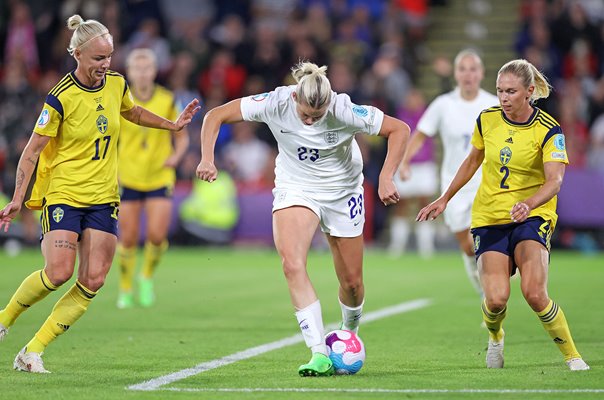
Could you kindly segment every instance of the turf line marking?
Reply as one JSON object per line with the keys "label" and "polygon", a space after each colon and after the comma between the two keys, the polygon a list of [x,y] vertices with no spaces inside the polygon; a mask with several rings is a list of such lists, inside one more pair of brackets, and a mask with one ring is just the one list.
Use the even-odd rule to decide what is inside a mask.
{"label": "turf line marking", "polygon": [[[130,390],[147,391],[157,390],[162,386],[214,369],[253,357],[274,350],[305,341],[301,333],[280,340],[254,347],[217,359],[199,364],[193,367],[126,387]],[[391,316],[423,308],[428,306],[433,302],[429,299],[417,299],[411,301],[388,307],[375,311],[363,314],[362,320],[364,324],[373,321],[385,318]],[[328,331],[339,328],[340,322],[330,324],[325,326],[325,330]]]}
{"label": "turf line marking", "polygon": [[473,393],[478,394],[482,393],[497,394],[553,394],[576,393],[604,393],[604,389],[503,389],[358,389],[336,388],[162,388],[161,391],[192,392],[236,392],[241,393],[264,392],[307,392],[311,393],[332,392],[340,393],[344,392],[351,393],[382,393],[405,394],[471,394]]}

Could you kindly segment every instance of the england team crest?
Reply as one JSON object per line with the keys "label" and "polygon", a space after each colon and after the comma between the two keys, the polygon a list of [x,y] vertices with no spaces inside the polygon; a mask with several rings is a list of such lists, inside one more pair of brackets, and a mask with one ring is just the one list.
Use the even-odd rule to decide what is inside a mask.
{"label": "england team crest", "polygon": [[108,127],[108,119],[103,115],[99,115],[99,116],[96,121],[96,124],[97,128],[101,134],[103,134],[107,131]]}
{"label": "england team crest", "polygon": [[64,215],[64,211],[62,208],[58,207],[54,209],[52,214],[53,220],[57,223],[58,223],[63,219]]}
{"label": "england team crest", "polygon": [[326,132],[325,135],[325,142],[330,145],[334,145],[338,143],[339,137],[337,132]]}

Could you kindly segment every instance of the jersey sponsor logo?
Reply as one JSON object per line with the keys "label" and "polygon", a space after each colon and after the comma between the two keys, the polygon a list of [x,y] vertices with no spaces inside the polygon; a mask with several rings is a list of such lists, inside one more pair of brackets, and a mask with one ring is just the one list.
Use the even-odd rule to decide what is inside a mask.
{"label": "jersey sponsor logo", "polygon": [[559,150],[565,150],[565,140],[564,135],[560,134],[556,134],[554,138],[554,146]]}
{"label": "jersey sponsor logo", "polygon": [[362,118],[367,117],[367,116],[369,113],[366,107],[356,105],[352,107],[352,110],[354,114]]}
{"label": "jersey sponsor logo", "polygon": [[500,154],[500,160],[503,165],[504,165],[508,164],[511,159],[512,155],[512,152],[510,148],[506,146],[505,148],[501,149]]}
{"label": "jersey sponsor logo", "polygon": [[324,138],[326,143],[330,145],[333,145],[338,143],[339,139],[338,133],[336,132],[326,132]]}
{"label": "jersey sponsor logo", "polygon": [[514,143],[512,137],[510,137],[504,141],[507,143],[513,144]]}
{"label": "jersey sponsor logo", "polygon": [[102,105],[100,104],[99,103],[96,109],[97,113],[99,111],[103,111],[104,109]]}
{"label": "jersey sponsor logo", "polygon": [[552,152],[551,155],[552,159],[566,160],[566,157],[564,152]]}
{"label": "jersey sponsor logo", "polygon": [[63,219],[64,215],[64,210],[60,207],[58,207],[54,209],[52,214],[53,220],[57,223],[58,223]]}
{"label": "jersey sponsor logo", "polygon": [[264,101],[269,95],[269,93],[267,91],[266,93],[258,94],[251,97],[252,100],[257,102]]}
{"label": "jersey sponsor logo", "polygon": [[108,119],[103,115],[101,115],[97,118],[96,123],[97,128],[101,134],[103,134],[107,131],[108,127]]}
{"label": "jersey sponsor logo", "polygon": [[49,111],[46,109],[44,109],[41,113],[37,122],[38,127],[42,127],[46,126],[49,121],[50,117],[49,116]]}

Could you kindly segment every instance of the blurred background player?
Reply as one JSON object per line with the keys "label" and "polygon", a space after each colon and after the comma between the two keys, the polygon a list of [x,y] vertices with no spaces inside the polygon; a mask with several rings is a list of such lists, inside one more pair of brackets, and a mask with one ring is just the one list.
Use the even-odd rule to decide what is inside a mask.
{"label": "blurred background player", "polygon": [[[484,68],[481,58],[474,50],[466,49],[457,54],[454,61],[454,76],[457,86],[451,92],[438,96],[429,106],[417,124],[417,128],[411,138],[400,169],[401,177],[409,179],[413,172],[410,168],[410,162],[420,149],[427,138],[439,134],[443,145],[443,158],[441,166],[441,191],[445,191],[451,182],[457,170],[471,149],[470,141],[476,119],[482,110],[498,104],[498,98],[482,89],[480,85],[484,75]],[[473,242],[470,232],[472,203],[481,180],[480,169],[449,203],[444,214],[444,222],[453,233],[461,249],[465,270],[472,284],[481,297],[482,293],[474,252]]]}
{"label": "blurred background player", "polygon": [[202,146],[202,158],[197,170],[197,176],[204,181],[213,182],[217,177],[217,170],[214,164],[214,148],[221,124],[245,121],[266,122],[278,143],[279,152],[277,157],[273,207],[273,232],[275,245],[281,259],[297,321],[307,346],[312,352],[311,360],[297,369],[300,376],[328,376],[334,373],[333,365],[327,354],[321,305],[307,272],[307,258],[313,237],[318,227],[326,234],[333,257],[335,271],[340,284],[338,296],[342,314],[342,329],[357,331],[362,313],[365,292],[363,280],[364,222],[363,160],[355,136],[361,133],[380,136],[387,139],[388,151],[380,175],[378,194],[383,205],[395,204],[400,198],[392,180],[404,152],[409,133],[409,126],[371,106],[360,106],[352,103],[348,95],[334,93],[326,74],[326,68],[309,62],[301,62],[291,69],[296,85],[278,87],[271,92],[237,99],[208,111],[201,130]]}
{"label": "blurred background player", "polygon": [[[428,137],[410,162],[410,177],[406,176],[401,178],[400,173],[395,174],[394,181],[400,196],[400,201],[392,207],[390,222],[390,241],[388,249],[389,253],[392,257],[398,257],[404,253],[410,236],[412,225],[415,232],[416,245],[419,255],[425,258],[430,257],[434,251],[435,229],[433,224],[415,224],[414,217],[409,222],[409,214],[415,214],[411,207],[421,208],[418,204],[427,204],[437,191],[438,187],[437,167],[434,161],[433,139]],[[407,95],[403,106],[398,110],[397,117],[409,124],[413,131],[426,108],[424,97],[419,90],[411,89]]]}
{"label": "blurred background player", "polygon": [[[118,252],[120,269],[119,292],[117,304],[118,308],[128,308],[134,305],[133,283],[135,272],[142,212],[144,211],[146,220],[145,240],[142,266],[138,282],[138,303],[143,306],[151,306],[154,301],[153,275],[162,255],[168,247],[167,237],[172,213],[172,197],[176,176],[175,168],[187,150],[189,142],[189,135],[186,128],[178,132],[149,128],[137,125],[122,118],[122,129],[118,151],[118,173],[121,190],[121,197]],[[154,82],[158,71],[156,57],[151,49],[134,49],[128,56],[126,62],[127,76],[135,103],[169,120],[175,119],[180,112],[180,107],[172,92]]]}

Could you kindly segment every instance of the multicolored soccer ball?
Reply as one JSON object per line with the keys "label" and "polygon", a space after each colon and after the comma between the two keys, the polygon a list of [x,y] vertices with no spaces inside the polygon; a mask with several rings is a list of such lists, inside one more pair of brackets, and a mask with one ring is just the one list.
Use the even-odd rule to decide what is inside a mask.
{"label": "multicolored soccer ball", "polygon": [[335,370],[335,374],[340,375],[349,375],[357,373],[362,367],[365,361],[366,354],[364,345],[358,335],[351,331],[345,330],[335,330],[328,333],[325,337],[329,356],[332,361]]}

